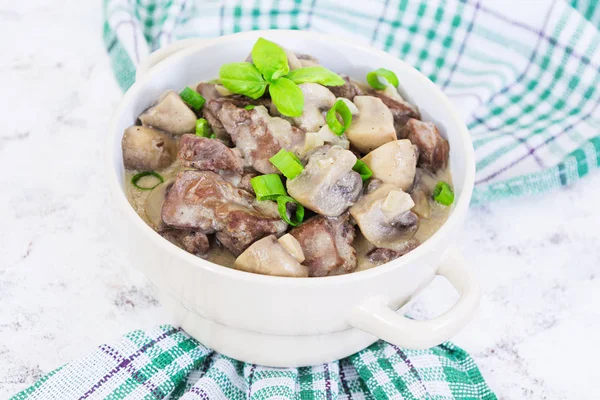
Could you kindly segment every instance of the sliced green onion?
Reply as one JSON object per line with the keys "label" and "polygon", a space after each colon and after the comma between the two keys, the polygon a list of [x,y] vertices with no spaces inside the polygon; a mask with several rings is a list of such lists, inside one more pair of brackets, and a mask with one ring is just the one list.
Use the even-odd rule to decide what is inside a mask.
{"label": "sliced green onion", "polygon": [[196,135],[198,136],[211,138],[211,132],[210,127],[207,120],[203,118],[199,118],[196,122]]}
{"label": "sliced green onion", "polygon": [[286,149],[281,149],[276,155],[272,156],[269,160],[287,179],[293,179],[297,176],[302,172],[304,168],[302,164],[298,158],[292,153],[285,150]]}
{"label": "sliced green onion", "polygon": [[193,110],[198,111],[202,108],[205,103],[204,97],[194,90],[188,87],[186,87],[180,94],[180,96],[184,102],[188,104]]}
{"label": "sliced green onion", "polygon": [[255,106],[251,104],[247,105],[243,108],[246,110],[251,110],[255,108]]}
{"label": "sliced green onion", "polygon": [[[349,108],[343,100],[338,100],[333,106],[326,114],[326,121],[331,131],[338,136],[341,136],[350,125],[352,121],[352,114]],[[338,117],[338,113],[343,121],[343,125],[339,122]]]}
{"label": "sliced green onion", "polygon": [[213,139],[217,137],[216,136],[214,133],[211,133],[209,137],[209,138]]}
{"label": "sliced green onion", "polygon": [[399,86],[399,81],[395,73],[389,70],[382,68],[376,70],[368,73],[366,79],[369,85],[374,88],[378,90],[382,90],[386,88],[387,84],[381,81],[382,77],[388,83],[393,85],[395,87]]}
{"label": "sliced green onion", "polygon": [[435,201],[443,205],[448,206],[452,204],[454,200],[454,194],[452,189],[449,184],[443,181],[439,181],[434,189],[433,198]]}
{"label": "sliced green onion", "polygon": [[[145,171],[137,174],[132,177],[131,182],[135,187],[141,190],[151,190],[153,189],[160,184],[164,182],[164,180],[162,176],[157,173],[153,171]],[[147,176],[152,176],[158,179],[160,181],[153,186],[149,187],[139,186],[138,183],[139,180]]]}
{"label": "sliced green onion", "polygon": [[363,181],[365,181],[372,177],[372,172],[369,168],[363,161],[359,160],[357,160],[353,168],[353,170],[359,173]]}
{"label": "sliced green onion", "polygon": [[289,154],[298,164],[303,165],[301,160],[292,152],[288,152]]}
{"label": "sliced green onion", "polygon": [[[295,226],[299,225],[303,221],[304,217],[304,207],[296,200],[289,196],[282,195],[277,198],[278,211],[282,219],[290,225]],[[296,209],[294,215],[292,215],[292,218],[288,217],[287,206],[288,203],[292,203],[296,204]]]}
{"label": "sliced green onion", "polygon": [[257,176],[251,179],[250,182],[259,201],[270,200],[276,200],[279,196],[288,195],[286,191],[279,175],[277,174],[269,174],[265,175]]}

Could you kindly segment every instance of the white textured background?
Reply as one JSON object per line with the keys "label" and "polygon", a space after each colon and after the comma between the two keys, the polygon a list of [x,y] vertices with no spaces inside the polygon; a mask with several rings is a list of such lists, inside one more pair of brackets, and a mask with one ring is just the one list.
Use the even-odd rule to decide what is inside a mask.
{"label": "white textured background", "polygon": [[[157,302],[144,279],[124,264],[121,245],[113,239],[109,199],[105,188],[103,154],[106,127],[121,94],[115,82],[101,40],[101,6],[95,2],[71,0],[0,1],[0,238],[0,398],[5,398],[35,382],[39,377],[100,343],[110,340],[127,331],[173,321]],[[459,244],[472,267],[477,269],[485,292],[478,317],[454,339],[474,356],[491,388],[503,399],[598,399],[600,349],[595,345],[600,331],[600,174],[596,174],[572,187],[546,196],[493,204],[471,210]],[[456,298],[446,282],[436,281],[413,306],[414,316],[433,316]]]}

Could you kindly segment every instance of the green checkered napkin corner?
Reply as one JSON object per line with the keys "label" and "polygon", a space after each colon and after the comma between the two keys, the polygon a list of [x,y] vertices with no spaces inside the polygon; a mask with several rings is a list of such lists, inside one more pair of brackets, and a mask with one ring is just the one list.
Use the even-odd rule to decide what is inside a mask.
{"label": "green checkered napkin corner", "polygon": [[468,399],[495,400],[496,396],[490,391],[473,361],[462,349],[448,343],[429,350],[404,350],[381,341],[358,353],[340,361],[311,367],[293,368],[269,368],[240,362],[207,349],[180,329],[168,325],[145,331],[134,331],[112,345],[102,345],[92,352],[48,374],[31,387],[16,395],[10,400],[131,399],[168,399],[172,400],[223,399],[301,399],[305,400],[366,399],[429,399],[433,400]]}
{"label": "green checkered napkin corner", "polygon": [[152,51],[178,39],[194,37],[214,37],[247,30],[266,29],[298,29],[324,32],[385,50],[414,66],[440,86],[459,110],[469,127],[475,148],[477,172],[473,203],[477,204],[494,200],[544,192],[573,183],[600,165],[600,32],[600,6],[597,0],[371,0],[347,0],[341,6],[337,0],[250,0],[246,1],[140,0],[104,0],[105,21],[104,38],[117,80],[124,90],[134,82],[135,66]]}

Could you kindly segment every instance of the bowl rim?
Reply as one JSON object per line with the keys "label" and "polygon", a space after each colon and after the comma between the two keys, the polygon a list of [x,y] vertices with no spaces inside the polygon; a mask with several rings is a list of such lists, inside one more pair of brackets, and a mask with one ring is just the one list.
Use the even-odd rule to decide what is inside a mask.
{"label": "bowl rim", "polygon": [[[208,39],[207,45],[211,46],[241,39],[277,34],[279,38],[310,38],[322,41],[325,46],[334,46],[338,42],[366,55],[373,54],[388,60],[390,64],[398,63],[425,88],[431,92],[449,112],[453,121],[458,128],[458,136],[461,140],[459,152],[464,158],[465,166],[465,173],[462,185],[463,189],[455,202],[447,220],[429,239],[405,255],[380,266],[347,274],[333,276],[297,278],[263,275],[244,271],[216,264],[187,252],[165,239],[144,222],[130,204],[120,182],[119,172],[114,167],[116,154],[115,135],[121,136],[117,129],[117,123],[124,109],[136,99],[140,91],[156,75],[176,64],[189,55],[202,51],[205,45],[195,46],[174,53],[150,69],[147,74],[140,78],[126,91],[113,114],[109,126],[109,135],[107,139],[106,164],[109,169],[107,176],[112,199],[116,202],[130,223],[136,226],[146,238],[172,256],[224,278],[241,280],[257,284],[288,285],[308,287],[341,285],[358,280],[371,279],[407,265],[428,252],[435,251],[436,245],[459,225],[468,208],[472,194],[475,176],[474,150],[468,129],[454,106],[438,86],[411,65],[388,53],[370,46],[357,44],[347,39],[314,32],[291,30],[258,30],[237,33]],[[451,145],[457,146],[458,142]]]}

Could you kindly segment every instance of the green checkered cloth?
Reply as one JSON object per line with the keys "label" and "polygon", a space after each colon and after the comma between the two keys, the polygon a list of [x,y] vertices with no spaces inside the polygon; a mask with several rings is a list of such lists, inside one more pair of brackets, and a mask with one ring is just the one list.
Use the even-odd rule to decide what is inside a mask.
{"label": "green checkered cloth", "polygon": [[[178,39],[216,36],[254,29],[302,29],[328,33],[380,48],[412,64],[443,89],[468,123],[476,151],[477,173],[473,203],[543,192],[573,183],[600,165],[600,85],[600,7],[597,0],[429,0],[344,1],[304,0],[199,1],[185,0],[104,0],[104,38],[119,85],[125,90],[134,82],[135,68],[150,52]],[[48,374],[31,387],[16,395],[13,399],[245,399],[495,399],[472,359],[462,350],[449,343],[421,351],[401,349],[381,341],[346,359],[318,366],[293,369],[268,368],[237,361],[209,350],[179,329],[165,325],[154,330],[133,332],[117,343],[101,346],[91,353]]]}
{"label": "green checkered cloth", "polygon": [[139,0],[105,0],[104,39],[119,83],[124,90],[133,83],[136,65],[150,52],[175,40],[194,37],[213,37],[247,30],[266,29],[298,29],[324,32],[383,49],[414,66],[440,86],[460,111],[470,130],[476,153],[477,173],[473,203],[545,192],[574,182],[600,165],[600,48],[600,5],[597,0],[415,0],[349,0],[340,2],[333,0],[253,0],[243,1]]}
{"label": "green checkered cloth", "polygon": [[462,349],[448,343],[429,350],[405,350],[383,342],[377,342],[368,348],[343,360],[311,367],[293,368],[269,368],[241,362],[211,351],[179,329],[171,326],[162,326],[153,330],[132,332],[115,344],[101,346],[91,353],[52,372],[24,391],[15,396],[10,400],[130,399],[178,399],[182,400],[219,399],[300,399],[304,400],[367,399],[429,399],[433,400],[470,399],[495,400],[496,396],[490,391],[473,361]]}

